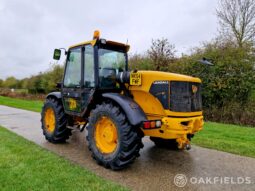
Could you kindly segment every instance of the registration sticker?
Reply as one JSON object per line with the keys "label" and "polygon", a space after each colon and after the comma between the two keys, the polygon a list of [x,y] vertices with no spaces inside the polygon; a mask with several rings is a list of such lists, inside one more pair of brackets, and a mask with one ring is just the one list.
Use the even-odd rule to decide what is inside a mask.
{"label": "registration sticker", "polygon": [[142,80],[141,73],[135,72],[137,73],[131,73],[130,76],[130,85],[139,86],[143,83],[141,82]]}

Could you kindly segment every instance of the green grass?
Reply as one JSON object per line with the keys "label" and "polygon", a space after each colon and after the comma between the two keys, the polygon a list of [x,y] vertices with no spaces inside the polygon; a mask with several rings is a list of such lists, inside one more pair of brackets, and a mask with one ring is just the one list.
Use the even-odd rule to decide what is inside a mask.
{"label": "green grass", "polygon": [[33,111],[37,112],[41,112],[41,109],[43,105],[43,102],[41,101],[25,100],[13,98],[6,97],[0,96],[0,105],[3,105],[17,108]]}
{"label": "green grass", "polygon": [[99,177],[85,169],[68,161],[61,157],[36,145],[33,143],[1,127],[0,128],[0,179],[1,191],[17,190],[21,191],[34,190],[85,190],[127,190],[127,189],[116,184]]}
{"label": "green grass", "polygon": [[255,159],[255,128],[245,127],[235,125],[216,123],[212,122],[209,122],[205,123],[204,129],[196,134],[194,138],[192,139],[192,143],[193,143],[202,147],[204,147],[219,150],[236,154],[245,156],[254,157]]}
{"label": "green grass", "polygon": [[[195,135],[194,140],[193,138],[191,142],[199,146],[205,147],[232,153],[241,155],[246,156],[255,157],[255,128],[252,128],[234,125],[224,124],[218,123],[206,122],[203,130]],[[40,112],[43,102],[39,101],[31,101],[9,98],[0,96],[0,104],[23,109]]]}

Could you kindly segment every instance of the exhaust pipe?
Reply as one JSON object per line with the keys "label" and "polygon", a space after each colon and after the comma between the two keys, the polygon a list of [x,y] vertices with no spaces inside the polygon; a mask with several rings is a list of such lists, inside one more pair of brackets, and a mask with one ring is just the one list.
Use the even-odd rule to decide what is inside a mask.
{"label": "exhaust pipe", "polygon": [[129,85],[130,79],[130,72],[126,71],[122,72],[119,72],[121,73],[117,74],[116,78],[118,82],[123,83],[128,83]]}

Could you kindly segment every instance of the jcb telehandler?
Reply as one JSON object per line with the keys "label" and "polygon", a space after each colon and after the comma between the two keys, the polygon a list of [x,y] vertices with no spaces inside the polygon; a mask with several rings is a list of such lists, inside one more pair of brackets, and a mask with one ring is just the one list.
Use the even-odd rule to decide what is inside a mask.
{"label": "jcb telehandler", "polygon": [[[107,40],[100,38],[99,31],[94,32],[93,40],[71,46],[65,53],[67,54],[63,82],[58,84],[60,91],[48,94],[44,105],[41,114],[42,129],[46,139],[50,142],[54,143],[65,142],[71,134],[72,128],[76,126],[82,131],[86,126],[88,132],[86,137],[89,149],[97,163],[102,165],[107,168],[116,169],[121,169],[126,167],[134,161],[139,155],[139,151],[143,146],[141,139],[144,136],[149,136],[156,146],[171,147],[175,147],[179,149],[190,149],[190,140],[194,134],[202,129],[203,125],[201,90],[201,80],[197,78],[177,74],[154,71],[128,71],[128,55],[129,45]],[[54,59],[59,60],[61,55],[61,49],[55,49],[54,54]]]}

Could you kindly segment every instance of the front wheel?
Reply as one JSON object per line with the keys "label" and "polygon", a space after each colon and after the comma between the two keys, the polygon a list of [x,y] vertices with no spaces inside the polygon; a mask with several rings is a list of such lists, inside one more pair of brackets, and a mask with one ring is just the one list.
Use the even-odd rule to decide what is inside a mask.
{"label": "front wheel", "polygon": [[141,137],[136,127],[130,125],[123,111],[121,111],[119,107],[114,105],[111,103],[104,103],[97,106],[91,113],[89,120],[89,124],[87,127],[88,133],[87,138],[89,150],[93,153],[91,154],[98,164],[102,165],[107,168],[110,168],[114,170],[122,169],[126,167],[132,163],[139,155],[139,151],[142,146]]}

